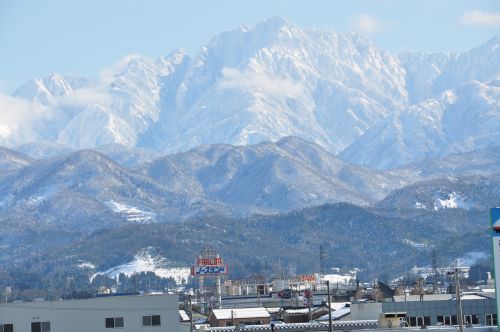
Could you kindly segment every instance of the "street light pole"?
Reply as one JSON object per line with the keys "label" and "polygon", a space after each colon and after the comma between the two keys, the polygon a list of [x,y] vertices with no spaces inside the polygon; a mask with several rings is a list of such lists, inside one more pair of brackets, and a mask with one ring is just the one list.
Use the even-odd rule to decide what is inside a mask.
{"label": "street light pole", "polygon": [[[328,303],[328,309],[329,327],[329,332],[332,332],[332,322],[331,307],[330,290],[330,284],[328,279],[326,282],[327,289]],[[464,331],[459,331],[462,332]]]}

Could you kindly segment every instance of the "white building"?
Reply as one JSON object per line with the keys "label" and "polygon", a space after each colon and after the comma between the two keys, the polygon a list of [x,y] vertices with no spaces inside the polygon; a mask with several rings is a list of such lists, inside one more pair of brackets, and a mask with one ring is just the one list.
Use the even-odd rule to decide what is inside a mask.
{"label": "white building", "polygon": [[102,331],[111,332],[116,328],[119,332],[134,331],[158,331],[179,332],[179,324],[178,296],[173,294],[164,294],[160,295],[141,295],[101,297],[79,300],[27,302],[0,304],[0,332],[97,332]]}

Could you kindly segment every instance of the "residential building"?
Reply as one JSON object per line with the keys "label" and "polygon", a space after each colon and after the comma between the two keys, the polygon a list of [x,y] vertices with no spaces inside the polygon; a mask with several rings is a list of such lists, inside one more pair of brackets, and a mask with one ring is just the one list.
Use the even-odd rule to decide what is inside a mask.
{"label": "residential building", "polygon": [[73,300],[26,302],[0,304],[0,331],[7,332],[96,332],[103,331],[110,332],[117,328],[119,332],[134,331],[156,331],[179,332],[179,319],[178,296],[174,294],[162,294],[160,295],[136,295],[99,297],[87,299]]}

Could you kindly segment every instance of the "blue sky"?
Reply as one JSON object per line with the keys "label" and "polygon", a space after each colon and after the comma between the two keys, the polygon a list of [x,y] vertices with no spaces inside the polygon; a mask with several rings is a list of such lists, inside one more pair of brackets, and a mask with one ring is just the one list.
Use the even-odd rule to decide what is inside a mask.
{"label": "blue sky", "polygon": [[366,35],[381,47],[393,52],[405,50],[460,52],[472,48],[500,33],[500,0],[353,0],[349,1],[329,0],[254,0],[250,1],[200,0],[171,1],[167,0],[91,0],[79,1],[57,0],[0,0],[0,92],[9,93],[31,77],[42,77],[53,72],[90,76],[96,76],[99,72],[112,65],[128,54],[141,54],[154,57],[167,54],[179,47],[184,47],[191,56],[213,36],[223,31],[230,30],[242,25],[253,26],[258,22],[273,16],[280,16],[304,28],[315,27],[332,29],[339,32],[356,31]]}

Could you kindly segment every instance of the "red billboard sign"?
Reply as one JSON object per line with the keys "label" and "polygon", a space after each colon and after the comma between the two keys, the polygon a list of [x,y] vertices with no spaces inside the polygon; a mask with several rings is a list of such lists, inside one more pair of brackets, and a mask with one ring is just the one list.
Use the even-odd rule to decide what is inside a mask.
{"label": "red billboard sign", "polygon": [[219,266],[223,264],[222,258],[218,257],[213,257],[215,258],[198,258],[197,261],[197,265],[202,266]]}

